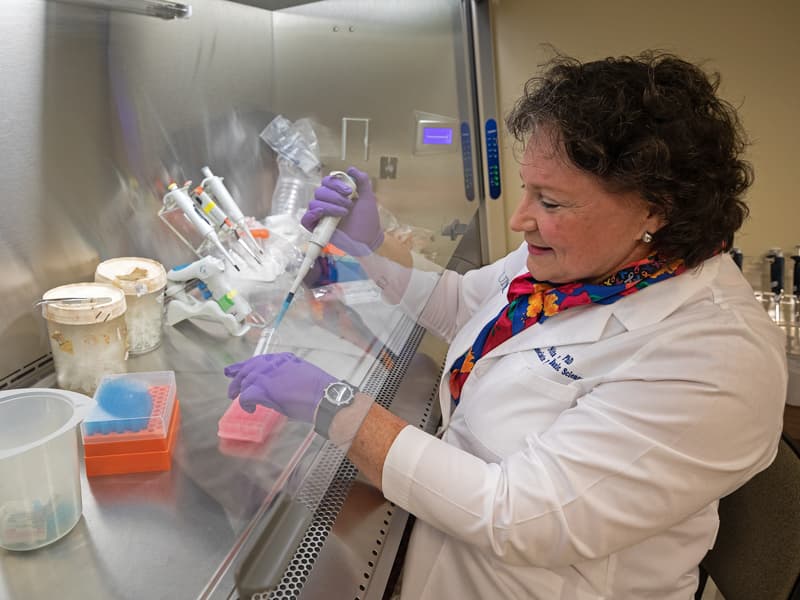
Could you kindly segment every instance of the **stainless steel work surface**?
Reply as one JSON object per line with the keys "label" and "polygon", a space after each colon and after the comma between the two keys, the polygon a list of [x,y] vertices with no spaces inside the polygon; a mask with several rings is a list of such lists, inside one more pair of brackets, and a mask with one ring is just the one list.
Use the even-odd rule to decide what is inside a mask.
{"label": "stainless steel work surface", "polygon": [[[175,370],[181,422],[169,472],[115,475],[89,478],[82,474],[83,515],[75,529],[53,545],[29,552],[0,551],[0,597],[18,599],[57,597],[66,599],[191,598],[212,594],[218,572],[223,573],[238,549],[237,544],[258,512],[278,489],[294,490],[312,464],[323,443],[311,433],[309,425],[288,421],[262,444],[228,442],[217,436],[217,422],[231,403],[226,397],[227,379],[222,374],[223,366],[251,355],[257,333],[233,339],[212,326],[207,329],[188,323],[165,329],[165,339],[158,350],[130,360],[129,371]],[[305,321],[301,305],[296,308],[298,317],[286,320],[286,329],[279,332],[284,339],[299,340],[288,348],[341,376],[360,383],[373,361],[369,355],[335,333]],[[51,386],[54,382],[51,377],[40,385]],[[312,347],[302,347],[305,339]]]}
{"label": "stainless steel work surface", "polygon": [[[229,405],[226,395],[226,380],[221,371],[226,354],[236,355],[245,340],[225,338],[216,353],[188,342],[185,334],[192,335],[193,324],[167,330],[163,346],[152,353],[131,360],[130,371],[175,369],[180,410],[180,426],[170,471],[106,476],[89,478],[82,474],[83,515],[74,530],[50,546],[30,552],[0,551],[0,598],[185,598],[196,597],[233,547],[236,540],[278,480],[285,465],[309,427],[287,422],[280,434],[269,438],[263,447],[226,447],[217,436],[217,422]],[[44,380],[41,385],[51,385],[55,382]]]}

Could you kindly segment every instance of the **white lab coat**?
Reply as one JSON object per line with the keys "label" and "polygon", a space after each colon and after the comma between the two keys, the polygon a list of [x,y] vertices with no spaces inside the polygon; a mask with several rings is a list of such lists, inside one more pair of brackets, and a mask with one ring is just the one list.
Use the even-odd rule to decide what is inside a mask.
{"label": "white lab coat", "polygon": [[[444,433],[441,440],[408,425],[393,443],[383,469],[384,496],[417,517],[405,563],[403,600],[527,599],[560,600],[636,599],[691,600],[697,585],[697,564],[716,540],[718,501],[770,464],[777,452],[787,380],[783,337],[753,297],[752,290],[727,254],[706,260],[702,267],[646,288],[611,305],[573,307],[512,337],[479,360],[463,388],[460,405],[452,413],[446,370],[439,389]],[[525,245],[502,260],[463,276],[446,272],[421,318],[425,324],[451,341],[446,368],[471,345],[481,328],[505,305],[507,283],[525,270]]]}

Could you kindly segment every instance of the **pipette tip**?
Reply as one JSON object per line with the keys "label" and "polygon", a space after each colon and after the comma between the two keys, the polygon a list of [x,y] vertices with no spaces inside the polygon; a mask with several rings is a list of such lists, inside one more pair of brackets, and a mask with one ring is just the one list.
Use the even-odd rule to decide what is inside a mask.
{"label": "pipette tip", "polygon": [[245,226],[241,227],[253,248],[257,251],[257,253],[263,256],[265,253],[262,247],[256,240],[249,228]]}
{"label": "pipette tip", "polygon": [[235,233],[236,237],[238,243],[245,252],[259,265],[263,265],[263,261],[253,252],[242,237],[237,233]]}
{"label": "pipette tip", "polygon": [[295,295],[294,292],[289,292],[286,297],[273,324],[273,328],[277,328],[287,311]]}

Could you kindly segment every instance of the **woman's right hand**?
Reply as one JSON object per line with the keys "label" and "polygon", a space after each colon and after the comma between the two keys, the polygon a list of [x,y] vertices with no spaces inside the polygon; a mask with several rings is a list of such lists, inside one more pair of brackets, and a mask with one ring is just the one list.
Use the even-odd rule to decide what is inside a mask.
{"label": "woman's right hand", "polygon": [[381,227],[376,198],[372,190],[369,175],[351,166],[346,171],[357,184],[357,198],[347,198],[353,191],[347,183],[330,175],[323,178],[321,184],[315,191],[314,197],[300,223],[311,232],[322,217],[329,216],[340,217],[341,221],[331,239],[331,243],[352,256],[366,256],[381,246],[384,240],[384,235]]}

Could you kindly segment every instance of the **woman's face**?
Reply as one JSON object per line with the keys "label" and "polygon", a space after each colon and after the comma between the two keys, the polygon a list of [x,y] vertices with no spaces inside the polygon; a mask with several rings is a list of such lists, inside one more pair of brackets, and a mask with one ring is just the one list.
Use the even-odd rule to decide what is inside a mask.
{"label": "woman's face", "polygon": [[568,162],[561,147],[553,144],[549,135],[545,132],[531,137],[526,149],[520,172],[523,185],[523,195],[509,222],[511,230],[523,233],[528,246],[527,268],[536,280],[563,283],[578,281],[599,281],[628,264],[646,257],[651,251],[650,245],[640,241],[645,232],[655,233],[663,224],[663,218],[650,213],[648,204],[636,193],[615,193],[605,190],[597,178],[580,170]]}

